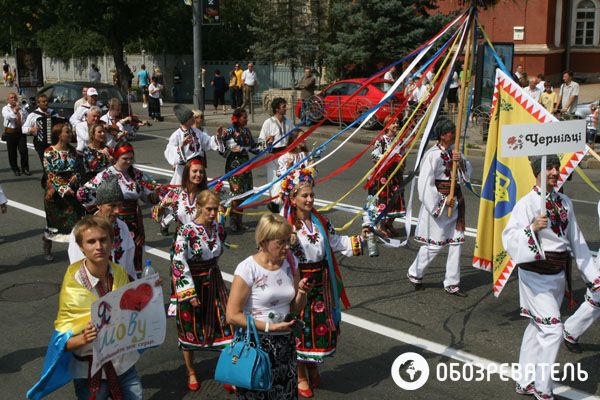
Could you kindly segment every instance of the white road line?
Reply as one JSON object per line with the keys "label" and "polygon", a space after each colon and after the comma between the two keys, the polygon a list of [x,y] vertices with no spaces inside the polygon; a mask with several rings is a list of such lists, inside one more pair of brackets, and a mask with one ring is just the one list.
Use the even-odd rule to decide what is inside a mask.
{"label": "white road line", "polygon": [[[503,377],[512,379],[512,376],[500,372],[500,363],[481,357],[429,340],[359,317],[349,314],[346,312],[342,312],[342,321],[349,324],[363,329],[418,348],[428,352],[433,353],[464,363],[472,363],[486,368],[491,373],[498,374]],[[554,388],[554,393],[573,400],[595,399],[600,400],[600,397],[567,386],[561,385]],[[45,212],[22,203],[10,200],[7,205],[41,217],[45,217]],[[162,250],[146,246],[145,251],[150,254],[166,260],[170,260],[169,253]],[[221,271],[224,280],[232,283],[233,275]]]}
{"label": "white road line", "polygon": [[[142,171],[157,175],[168,177],[172,177],[174,172],[167,169],[141,164],[136,164],[135,166]],[[362,207],[360,207],[344,203],[338,203],[333,209],[350,213],[355,214],[362,211]],[[475,238],[477,237],[477,228],[466,227],[465,236]],[[326,206],[331,204],[332,202],[325,200],[315,200],[315,204],[318,206]],[[411,225],[416,226],[418,221],[417,217],[411,217]],[[405,219],[404,217],[395,219],[400,223],[404,224]],[[34,149],[32,144],[27,144],[28,148]],[[572,201],[587,202],[582,200],[571,199]],[[593,256],[597,256],[597,252],[592,251]],[[591,204],[595,204],[597,203],[589,202]],[[0,143],[6,143],[1,141],[0,141]],[[227,182],[225,182],[226,186]]]}

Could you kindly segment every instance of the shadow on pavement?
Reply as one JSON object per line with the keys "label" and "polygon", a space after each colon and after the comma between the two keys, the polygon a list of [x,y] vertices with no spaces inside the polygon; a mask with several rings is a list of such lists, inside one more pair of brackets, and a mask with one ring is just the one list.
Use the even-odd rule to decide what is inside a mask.
{"label": "shadow on pavement", "polygon": [[38,348],[22,349],[18,350],[0,357],[0,374],[16,373],[21,371],[22,366],[32,361],[45,356],[47,347],[36,347]]}

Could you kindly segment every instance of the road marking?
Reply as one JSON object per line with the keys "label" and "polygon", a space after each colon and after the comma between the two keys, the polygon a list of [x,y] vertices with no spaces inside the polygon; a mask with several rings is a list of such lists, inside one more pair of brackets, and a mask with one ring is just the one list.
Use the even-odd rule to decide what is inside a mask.
{"label": "road marking", "polygon": [[[490,373],[497,373],[501,376],[513,379],[510,375],[499,373],[501,369],[499,363],[489,359],[481,357],[429,340],[350,314],[346,312],[342,312],[342,321],[349,324],[363,329],[418,348],[428,352],[433,353],[464,363],[471,363],[486,367]],[[563,385],[554,387],[554,393],[573,400],[596,399],[600,400],[600,397]],[[8,205],[26,212],[45,218],[45,212],[22,203],[11,200],[9,200]],[[169,252],[147,246],[145,246],[145,251],[150,254],[168,261],[170,260]],[[231,274],[221,271],[224,280],[232,283],[233,277]]]}
{"label": "road marking", "polygon": [[[136,168],[146,172],[167,177],[172,177],[174,171],[142,164],[135,164]],[[360,207],[344,203],[338,203],[333,209],[354,214],[363,211],[362,207]],[[475,238],[477,237],[477,228],[466,227],[465,232],[465,236]],[[314,203],[318,206],[326,206],[331,204],[332,202],[325,200],[319,200],[315,199]],[[411,225],[416,226],[419,218],[413,217],[411,219]],[[400,223],[405,224],[405,217],[395,219]],[[28,149],[34,149],[33,145],[28,143]],[[583,200],[579,200],[571,199],[572,201],[587,202]],[[597,252],[592,251],[593,256],[597,256]],[[228,187],[228,183],[226,181],[224,186]],[[592,205],[597,203],[588,202]],[[0,141],[2,144],[7,142]],[[209,177],[208,179],[213,179]]]}

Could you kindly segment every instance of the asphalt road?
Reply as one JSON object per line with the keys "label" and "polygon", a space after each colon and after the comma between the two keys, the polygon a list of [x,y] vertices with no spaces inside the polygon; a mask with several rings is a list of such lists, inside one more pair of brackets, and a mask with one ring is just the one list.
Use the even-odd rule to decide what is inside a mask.
{"label": "asphalt road", "polygon": [[[380,247],[380,257],[339,258],[352,307],[345,312],[338,353],[322,367],[322,387],[316,391],[316,399],[389,399],[396,398],[425,399],[436,398],[461,399],[490,398],[517,399],[512,381],[503,381],[498,374],[491,374],[489,382],[436,380],[436,372],[456,362],[461,369],[465,361],[483,364],[517,362],[522,333],[528,321],[519,316],[517,283],[513,277],[497,300],[491,293],[491,277],[489,273],[473,269],[471,263],[475,235],[469,232],[462,253],[462,287],[470,295],[464,299],[447,295],[442,288],[445,256],[438,257],[426,275],[424,291],[415,292],[404,276],[419,247],[413,242],[408,248],[392,249]],[[41,166],[34,152],[30,150],[30,162],[34,176],[14,177],[8,165],[5,145],[0,143],[0,183],[11,201],[8,213],[0,216],[0,275],[0,321],[3,331],[0,341],[0,399],[23,399],[25,391],[38,379],[56,314],[59,288],[67,263],[66,245],[54,244],[56,261],[47,265],[43,260],[41,236],[45,222],[43,218],[43,194],[39,184]],[[177,348],[174,320],[168,320],[167,340],[161,347],[144,352],[138,366],[147,399],[186,399],[231,398],[212,379],[218,353],[196,353],[196,368],[203,386],[198,393],[188,393],[185,386],[185,369]],[[582,338],[584,354],[574,355],[561,348],[558,361],[580,363],[590,376],[586,382],[565,381],[557,392],[569,399],[600,395],[599,376],[600,325],[596,324]],[[161,182],[169,181],[169,168],[162,155],[168,136],[176,127],[175,123],[166,122],[142,129],[135,142],[137,164]],[[596,208],[598,196],[576,175],[564,190],[574,199],[579,223],[591,248],[596,251],[600,245]],[[396,386],[390,374],[392,364],[399,355],[409,351],[420,353],[427,360],[431,371],[428,381],[421,389],[408,392]],[[334,201],[351,188],[371,165],[369,158],[364,156],[355,167],[317,187],[318,200]],[[163,277],[167,276],[170,239],[158,236],[158,226],[149,219],[149,208],[145,206],[147,244],[151,249],[147,254]],[[230,235],[229,242],[240,245],[238,249],[226,251],[219,263],[228,281],[237,264],[254,251],[252,229],[244,234]],[[363,204],[366,192],[359,188],[342,201],[345,205],[327,214],[337,227],[345,224]],[[362,145],[350,143],[319,167],[320,176],[324,176],[362,149]],[[473,194],[467,193],[467,227],[477,228],[478,200]],[[215,153],[208,156],[209,176],[214,177],[224,172],[224,159]],[[74,399],[72,386],[68,385],[48,398]],[[474,182],[481,179],[483,158],[473,158]],[[575,299],[582,301],[585,286],[575,273]],[[265,172],[261,170],[254,173],[256,186],[265,182]],[[587,175],[595,182],[600,182],[600,171],[590,170]],[[258,216],[245,218],[253,229]],[[360,228],[356,222],[347,232],[356,233]],[[570,314],[565,306],[563,316]],[[413,216],[418,214],[418,201]]]}

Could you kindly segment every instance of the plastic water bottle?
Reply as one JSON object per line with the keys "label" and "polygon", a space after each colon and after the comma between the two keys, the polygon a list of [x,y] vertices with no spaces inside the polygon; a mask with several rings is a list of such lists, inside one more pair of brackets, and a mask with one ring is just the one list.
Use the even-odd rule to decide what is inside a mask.
{"label": "plastic water bottle", "polygon": [[143,273],[143,277],[144,277],[155,274],[155,270],[153,268],[151,264],[151,260],[147,258],[146,263]]}

